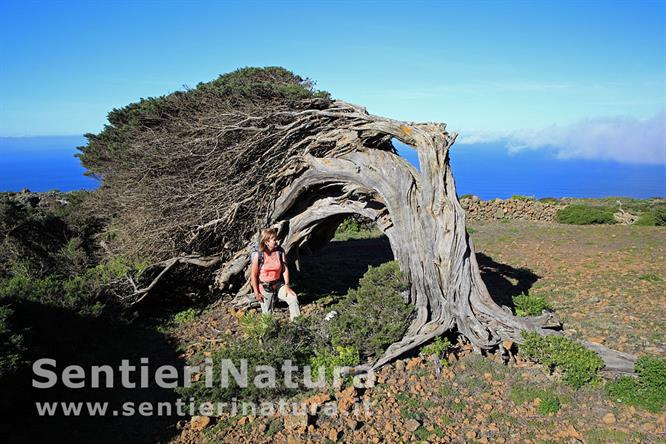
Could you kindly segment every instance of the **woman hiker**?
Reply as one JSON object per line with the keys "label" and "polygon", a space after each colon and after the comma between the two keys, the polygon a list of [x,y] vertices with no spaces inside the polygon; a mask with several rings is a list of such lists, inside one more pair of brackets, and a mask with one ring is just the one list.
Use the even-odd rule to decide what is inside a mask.
{"label": "woman hiker", "polygon": [[286,301],[289,307],[290,321],[301,315],[296,293],[289,287],[290,279],[284,251],[277,243],[277,233],[274,228],[262,229],[258,250],[251,254],[251,283],[256,300],[260,302],[262,313],[272,312],[275,293],[280,300]]}

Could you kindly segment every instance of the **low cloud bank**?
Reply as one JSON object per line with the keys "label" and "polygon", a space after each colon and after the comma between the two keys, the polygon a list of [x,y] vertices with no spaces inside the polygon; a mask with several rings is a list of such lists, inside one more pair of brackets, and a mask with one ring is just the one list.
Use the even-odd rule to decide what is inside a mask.
{"label": "low cloud bank", "polygon": [[456,144],[471,144],[497,142],[503,142],[511,153],[528,149],[553,148],[558,159],[581,159],[608,160],[631,164],[666,165],[666,112],[662,110],[651,118],[641,120],[629,117],[621,117],[586,119],[573,124],[564,126],[554,125],[540,129],[499,132],[491,132],[475,131],[468,134],[462,133],[457,140]]}

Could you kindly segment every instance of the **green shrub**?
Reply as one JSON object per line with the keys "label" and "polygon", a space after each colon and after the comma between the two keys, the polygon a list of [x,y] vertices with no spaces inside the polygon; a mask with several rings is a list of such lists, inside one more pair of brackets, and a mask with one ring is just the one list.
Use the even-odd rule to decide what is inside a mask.
{"label": "green shrub", "polygon": [[41,278],[50,274],[69,276],[81,273],[94,262],[95,248],[94,236],[103,226],[101,219],[88,213],[81,205],[90,192],[71,192],[62,194],[43,193],[25,196],[29,201],[44,199],[62,198],[68,201],[69,205],[43,206],[34,207],[14,193],[0,193],[0,279],[20,274],[36,278]]}
{"label": "green shrub", "polygon": [[557,221],[561,223],[580,225],[599,224],[615,224],[616,222],[613,216],[613,209],[609,207],[592,206],[584,205],[569,205],[569,206],[559,209],[557,213]]}
{"label": "green shrub", "polygon": [[543,310],[551,310],[552,307],[544,296],[522,294],[520,295],[513,296],[513,301],[516,315],[521,317],[528,316],[536,316],[541,315]]}
{"label": "green shrub", "polygon": [[196,319],[197,312],[193,307],[188,309],[184,310],[175,314],[173,320],[177,325],[181,326],[190,323]]}
{"label": "green shrub", "polygon": [[640,280],[644,280],[653,283],[657,283],[662,281],[663,279],[656,273],[655,273],[649,272],[651,273],[646,273],[640,276],[639,277]]}
{"label": "green shrub", "polygon": [[639,219],[635,223],[636,225],[645,226],[666,226],[666,209],[657,208],[646,212],[640,215]]}
{"label": "green shrub", "polygon": [[381,230],[379,230],[373,221],[365,217],[356,214],[346,217],[336,230],[334,238],[341,241],[353,239],[363,239],[372,237],[376,237],[382,234]]}
{"label": "green shrub", "polygon": [[541,401],[538,406],[537,411],[543,415],[547,415],[553,413],[557,413],[560,409],[560,401],[558,397],[553,393],[548,391],[544,391],[544,393],[539,397]]}
{"label": "green shrub", "polygon": [[83,316],[99,316],[104,308],[104,303],[96,290],[96,282],[80,275],[65,280],[56,276],[51,276],[41,279],[33,279],[23,276],[17,276],[0,283],[0,300],[10,301],[15,300],[29,301],[55,307],[59,307],[71,310]]}
{"label": "green shrub", "polygon": [[666,358],[645,355],[638,358],[635,364],[635,370],[639,377],[642,383],[652,387],[657,387],[666,388]]}
{"label": "green shrub", "polygon": [[0,300],[22,300],[71,310],[83,316],[91,316],[96,317],[100,315],[116,285],[123,291],[124,286],[128,285],[126,281],[126,275],[131,274],[139,278],[147,265],[144,261],[131,264],[121,258],[117,258],[105,263],[87,269],[80,274],[68,277],[54,274],[41,278],[32,278],[24,274],[16,275],[4,280],[0,280]]}
{"label": "green shrub", "polygon": [[536,200],[535,196],[516,195],[512,195],[511,198],[511,199],[516,200],[528,201],[532,201]]}
{"label": "green shrub", "polygon": [[[261,341],[255,336],[235,342],[211,352],[214,382],[211,387],[206,387],[203,375],[198,381],[192,382],[191,387],[179,387],[175,391],[184,398],[192,397],[197,402],[230,402],[232,398],[257,402],[264,399],[274,399],[280,397],[289,397],[307,389],[302,382],[304,365],[308,365],[314,353],[311,347],[311,338],[309,332],[298,323],[281,324],[276,322],[271,324],[261,337]],[[237,384],[233,376],[229,375],[229,384],[225,388],[221,383],[221,359],[229,359],[240,372],[242,359],[247,360],[248,387],[242,387]],[[275,371],[276,387],[258,387],[254,383],[255,376],[266,374],[256,367],[262,365],[272,367]],[[291,388],[284,385],[285,373],[282,369],[285,360],[289,360],[299,369],[292,373],[292,381],[298,384],[298,388]],[[199,365],[203,367],[205,363],[203,353],[199,353],[188,361],[188,365]]]}
{"label": "green shrub", "polygon": [[666,403],[666,358],[651,356],[640,356],[635,364],[634,369],[639,378],[625,377],[621,377],[607,384],[606,388],[608,395],[616,401],[641,407],[649,411],[657,413],[663,410]]}
{"label": "green shrub", "polygon": [[12,319],[14,312],[7,304],[0,304],[0,378],[15,371],[22,362],[23,344],[23,336],[17,332],[12,324]]}
{"label": "green shrub", "polygon": [[239,318],[239,324],[244,332],[250,339],[261,342],[263,338],[268,332],[276,327],[276,319],[269,313],[256,314],[246,313]]}
{"label": "green shrub", "polygon": [[427,356],[431,355],[435,355],[439,357],[443,357],[445,352],[449,350],[452,346],[452,345],[448,338],[444,337],[444,339],[440,336],[438,336],[429,344],[421,348],[421,353]]}
{"label": "green shrub", "polygon": [[333,343],[337,345],[357,347],[363,357],[381,354],[389,344],[400,340],[406,328],[414,307],[404,301],[402,293],[410,287],[395,260],[376,267],[369,266],[368,270],[360,280],[358,288],[350,290],[344,299],[332,307],[339,314],[328,323],[329,333]]}
{"label": "green shrub", "polygon": [[539,202],[550,204],[557,204],[561,201],[559,199],[551,197],[546,197],[538,199]]}
{"label": "green shrub", "polygon": [[564,373],[563,380],[574,388],[579,388],[588,383],[598,381],[598,371],[605,365],[598,354],[569,339],[562,336],[543,336],[535,332],[522,331],[524,341],[519,350],[530,358],[543,364],[551,370],[555,367],[561,368]]}
{"label": "green shrub", "polygon": [[[63,316],[70,316],[74,319],[83,318],[96,322],[104,322],[99,319],[105,314],[117,322],[125,323],[130,320],[131,313],[123,310],[109,286],[120,280],[125,281],[126,267],[122,267],[115,261],[87,269],[83,273],[69,277],[57,274],[53,274],[40,278],[32,278],[24,273],[0,280],[0,374],[9,373],[28,360],[31,354],[36,354],[42,346],[51,353],[62,352],[43,345],[48,342],[33,331],[42,329],[46,325],[58,325],[58,335],[72,334],[80,325],[59,325]],[[67,348],[72,348],[68,343]]]}
{"label": "green shrub", "polygon": [[535,387],[518,385],[511,388],[510,394],[510,398],[513,403],[517,405],[532,401],[538,398],[540,402],[537,410],[540,414],[545,415],[558,412],[560,408],[560,401],[556,394],[549,390],[541,389]]}
{"label": "green shrub", "polygon": [[[293,365],[299,367],[294,378],[303,381],[303,366],[311,365],[313,383],[320,378],[319,367],[324,367],[325,379],[330,382],[335,367],[356,366],[365,357],[382,353],[386,346],[399,340],[407,327],[413,308],[403,300],[402,292],[409,287],[396,262],[389,262],[377,267],[370,267],[360,281],[358,289],[350,290],[343,300],[330,307],[339,313],[330,322],[316,316],[298,318],[293,322],[286,324],[279,323],[269,314],[245,315],[238,321],[247,338],[233,342],[220,349],[212,351],[213,371],[215,380],[219,380],[221,358],[231,359],[239,369],[241,359],[247,359],[249,387],[238,387],[232,377],[230,387],[205,387],[204,377],[193,383],[191,387],[178,388],[178,393],[182,396],[192,397],[200,401],[227,401],[234,397],[246,400],[260,400],[293,395],[307,388],[302,384],[294,389],[283,386],[284,376],[281,371],[284,360],[291,360]],[[269,365],[277,370],[278,388],[258,388],[253,383],[256,365]],[[201,365],[204,360],[203,350],[188,361],[188,365]]]}
{"label": "green shrub", "polygon": [[360,226],[358,222],[355,218],[350,217],[348,218],[347,218],[339,225],[338,230],[342,231],[343,232],[359,232],[360,230]]}
{"label": "green shrub", "polygon": [[337,346],[334,351],[327,348],[317,350],[315,356],[311,357],[309,363],[311,367],[313,381],[317,381],[320,374],[320,368],[324,368],[325,377],[328,382],[332,381],[334,377],[334,372],[336,367],[355,366],[360,363],[360,357],[358,348],[354,346]]}

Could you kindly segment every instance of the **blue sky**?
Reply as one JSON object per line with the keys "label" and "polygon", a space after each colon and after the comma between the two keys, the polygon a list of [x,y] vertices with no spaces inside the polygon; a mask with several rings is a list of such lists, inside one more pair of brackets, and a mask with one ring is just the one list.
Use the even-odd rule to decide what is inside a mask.
{"label": "blue sky", "polygon": [[66,135],[100,131],[110,110],[145,97],[165,94],[244,66],[282,66],[317,81],[317,86],[339,98],[366,106],[370,113],[411,121],[441,121],[460,134],[458,144],[500,141],[513,150],[537,149],[556,144],[557,157],[599,159],[630,163],[666,164],[666,1],[518,1],[508,2],[288,1],[255,2],[140,1],[36,2],[0,0],[0,136]]}

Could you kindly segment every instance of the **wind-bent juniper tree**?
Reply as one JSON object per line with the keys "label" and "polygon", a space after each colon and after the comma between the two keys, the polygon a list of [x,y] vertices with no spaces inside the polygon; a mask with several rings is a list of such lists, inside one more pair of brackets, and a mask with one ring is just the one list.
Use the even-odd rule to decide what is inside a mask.
{"label": "wind-bent juniper tree", "polygon": [[[332,238],[336,228],[347,215],[356,213],[371,218],[389,239],[393,254],[412,287],[406,297],[417,313],[402,340],[391,345],[382,356],[358,369],[376,368],[446,331],[457,330],[480,351],[502,346],[503,339],[521,342],[522,329],[553,335],[559,322],[550,314],[529,318],[518,317],[494,302],[481,278],[472,242],[465,229],[465,214],[458,200],[448,154],[457,134],[447,132],[444,124],[403,122],[370,114],[362,107],[331,98],[328,93],[315,90],[313,83],[281,68],[244,68],[182,92],[144,100],[110,112],[109,123],[99,135],[87,134],[88,142],[79,156],[89,173],[102,179],[94,204],[110,218],[108,253],[152,260],[148,282],[129,281],[129,299],[136,304],[160,283],[160,279],[179,265],[205,267],[218,290],[237,306],[249,305],[249,252],[255,244],[260,227],[275,225],[289,261],[298,261],[299,249],[317,250]],[[588,343],[599,352],[610,370],[632,371],[633,357]],[[395,138],[417,150],[420,172],[398,155],[391,141]]]}

